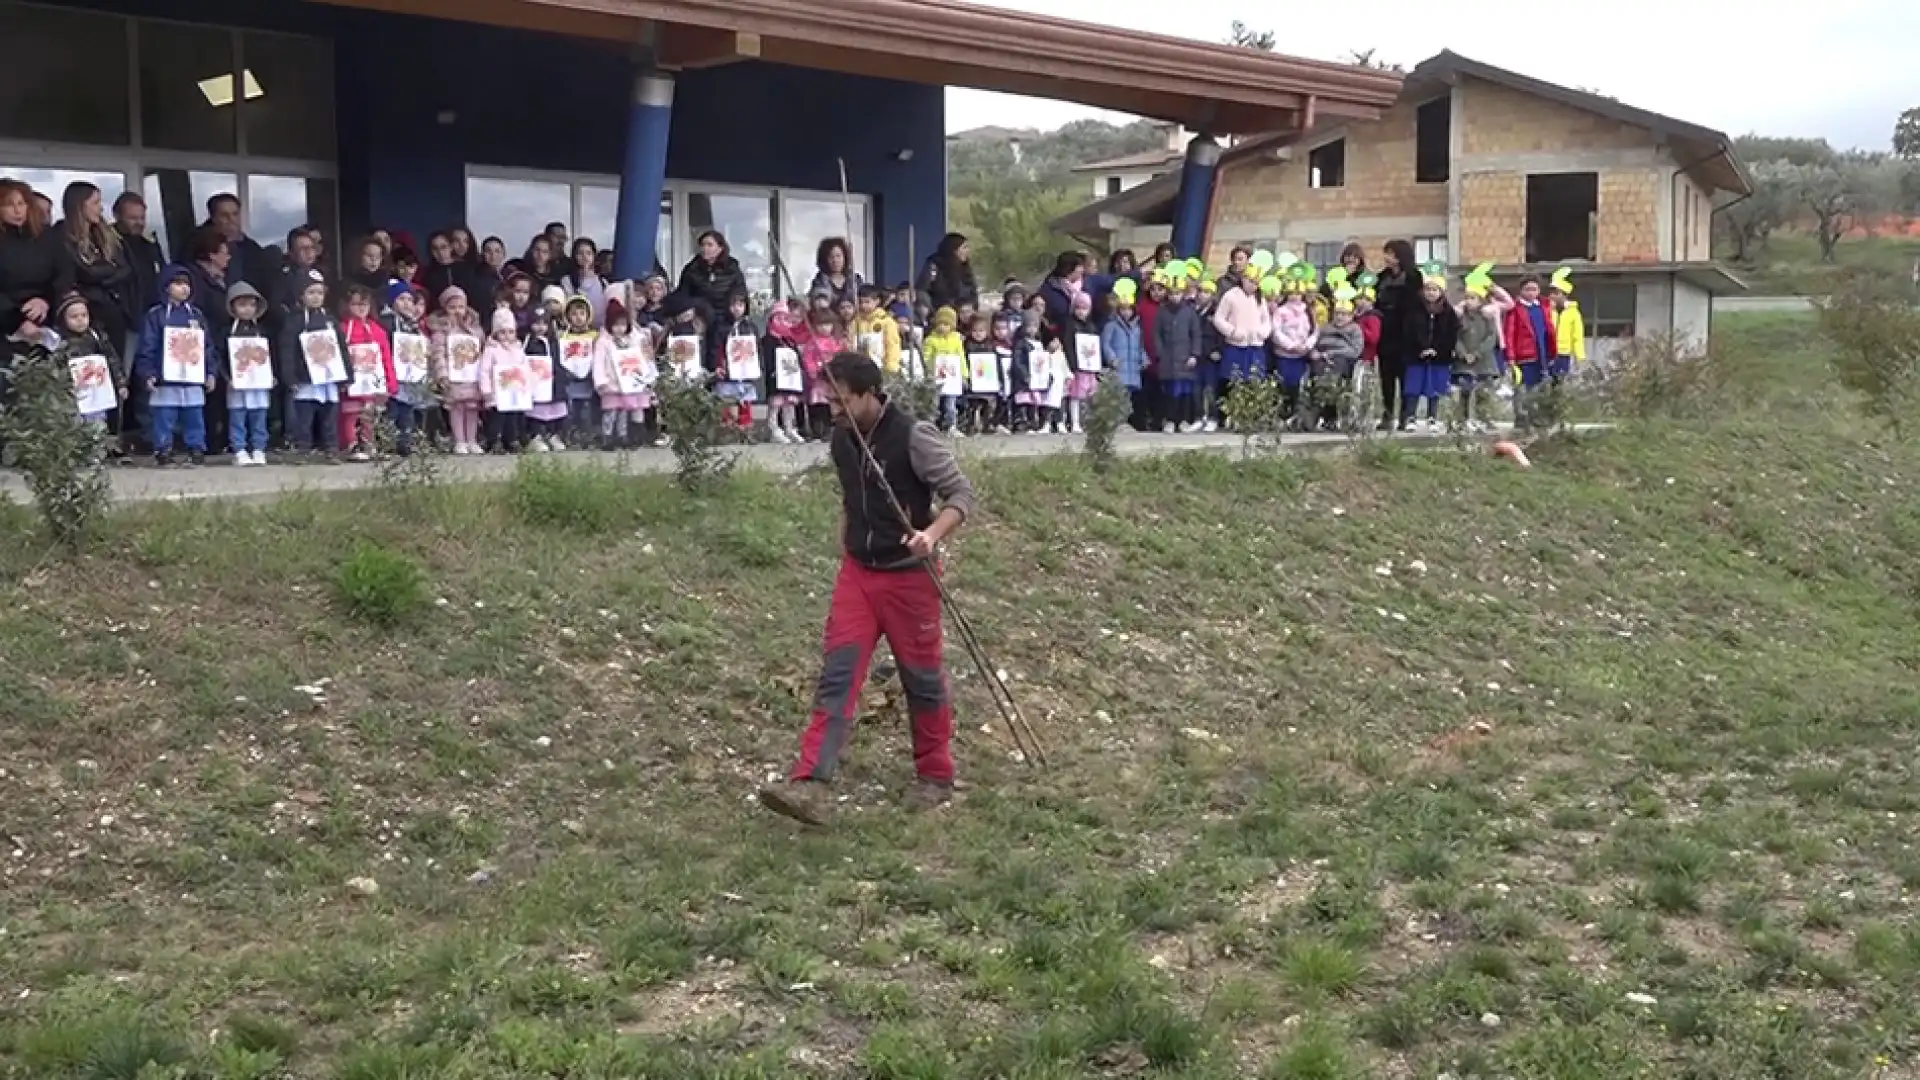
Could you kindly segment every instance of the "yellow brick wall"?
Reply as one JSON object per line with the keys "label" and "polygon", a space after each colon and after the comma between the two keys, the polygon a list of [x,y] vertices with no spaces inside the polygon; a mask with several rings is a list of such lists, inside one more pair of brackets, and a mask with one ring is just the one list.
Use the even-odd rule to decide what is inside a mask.
{"label": "yellow brick wall", "polygon": [[1293,160],[1281,162],[1262,155],[1231,163],[1223,169],[1214,214],[1214,234],[1236,236],[1241,224],[1308,219],[1430,216],[1444,217],[1448,211],[1448,190],[1446,184],[1419,184],[1414,181],[1416,103],[1402,103],[1388,110],[1378,122],[1356,122],[1346,130],[1345,181],[1341,188],[1310,188],[1307,143],[1295,146]]}
{"label": "yellow brick wall", "polygon": [[1467,174],[1456,181],[1461,185],[1460,208],[1460,250],[1453,253],[1453,262],[1460,266],[1489,261],[1505,264],[1523,262],[1525,230],[1525,177],[1520,172]]}
{"label": "yellow brick wall", "polygon": [[1665,197],[1665,173],[1661,170],[1649,168],[1636,170],[1607,170],[1600,172],[1597,239],[1597,260],[1603,263],[1659,261],[1659,205]]}
{"label": "yellow brick wall", "polygon": [[1462,152],[1467,155],[1632,149],[1653,146],[1654,140],[1649,131],[1494,83],[1464,78],[1453,92],[1462,95]]}

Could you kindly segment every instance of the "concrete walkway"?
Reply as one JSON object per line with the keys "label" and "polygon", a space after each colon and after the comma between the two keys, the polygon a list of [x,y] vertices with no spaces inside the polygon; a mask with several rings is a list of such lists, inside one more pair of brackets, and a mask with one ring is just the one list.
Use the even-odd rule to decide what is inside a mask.
{"label": "concrete walkway", "polygon": [[[124,503],[210,499],[260,499],[295,491],[344,491],[379,485],[379,467],[367,464],[235,467],[228,455],[216,455],[201,469],[157,469],[143,461],[112,470],[114,500]],[[963,458],[1030,458],[1082,449],[1081,436],[1009,435],[963,439],[955,444]],[[1234,434],[1142,434],[1123,429],[1118,440],[1119,453],[1130,456],[1195,451],[1224,453],[1240,451],[1242,440]],[[638,475],[671,473],[676,459],[668,449],[646,449],[627,453],[577,452],[537,455],[542,459],[565,464],[596,464]],[[794,445],[763,444],[736,448],[742,465],[780,474],[794,474],[826,459],[825,443]],[[461,482],[501,482],[511,475],[519,458],[506,456],[442,457],[436,459],[442,479]],[[1286,434],[1282,449],[1297,453],[1336,452],[1350,444],[1347,435],[1317,434]],[[0,470],[0,492],[23,504],[31,498],[18,473]],[[1411,445],[1452,446],[1453,438],[1442,435],[1397,434],[1393,438]]]}

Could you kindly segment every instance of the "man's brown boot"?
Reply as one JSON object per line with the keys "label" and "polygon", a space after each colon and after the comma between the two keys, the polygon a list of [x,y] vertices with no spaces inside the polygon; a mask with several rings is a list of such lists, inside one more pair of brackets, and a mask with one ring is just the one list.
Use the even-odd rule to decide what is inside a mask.
{"label": "man's brown boot", "polygon": [[919,778],[903,797],[903,807],[913,813],[932,811],[951,803],[954,792],[951,784],[942,784]]}
{"label": "man's brown boot", "polygon": [[826,784],[808,780],[798,780],[764,787],[759,790],[758,797],[762,806],[778,814],[807,825],[819,827],[827,825],[833,812],[831,794]]}

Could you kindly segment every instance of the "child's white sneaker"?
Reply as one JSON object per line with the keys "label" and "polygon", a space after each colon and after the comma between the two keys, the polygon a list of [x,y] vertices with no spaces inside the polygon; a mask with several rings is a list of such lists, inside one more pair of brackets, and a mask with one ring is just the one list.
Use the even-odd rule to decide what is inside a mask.
{"label": "child's white sneaker", "polygon": [[1214,433],[1219,429],[1217,424],[1213,419],[1208,419],[1202,423],[1202,431],[1205,433]]}
{"label": "child's white sneaker", "polygon": [[965,439],[969,436],[963,431],[956,426],[951,433],[954,439]]}
{"label": "child's white sneaker", "polygon": [[235,467],[244,467],[252,464],[249,453],[245,451],[237,451],[233,454]]}
{"label": "child's white sneaker", "polygon": [[547,439],[549,449],[554,452],[565,452],[568,448],[564,441],[560,437],[554,436]]}
{"label": "child's white sneaker", "polygon": [[356,449],[349,455],[349,460],[356,463],[368,463],[371,459],[370,453],[363,449]]}
{"label": "child's white sneaker", "polygon": [[528,441],[528,449],[535,453],[547,453],[551,451],[551,447],[544,438],[536,436]]}
{"label": "child's white sneaker", "polygon": [[1011,434],[1011,429],[1007,426],[1003,424],[998,426],[994,429],[995,433],[1002,435],[1006,435]]}

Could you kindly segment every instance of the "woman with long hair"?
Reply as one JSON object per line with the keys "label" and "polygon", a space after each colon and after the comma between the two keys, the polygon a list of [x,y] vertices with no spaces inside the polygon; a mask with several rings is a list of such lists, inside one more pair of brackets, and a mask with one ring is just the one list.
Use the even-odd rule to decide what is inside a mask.
{"label": "woman with long hair", "polygon": [[1383,247],[1383,263],[1376,285],[1375,309],[1379,315],[1381,331],[1377,357],[1382,399],[1382,415],[1376,430],[1391,430],[1401,419],[1395,412],[1396,402],[1403,398],[1402,382],[1406,372],[1406,324],[1422,303],[1423,282],[1411,243],[1403,239],[1389,240]]}
{"label": "woman with long hair", "polygon": [[0,179],[0,336],[12,336],[24,322],[44,329],[50,320],[54,303],[74,287],[74,269],[64,244],[47,230],[46,218],[35,206],[34,193],[28,185],[11,179]]}
{"label": "woman with long hair", "polygon": [[808,296],[823,292],[829,295],[834,306],[843,300],[857,303],[859,289],[863,282],[859,274],[853,271],[850,245],[845,238],[831,237],[821,241],[816,252],[816,274],[808,288]]}
{"label": "woman with long hair", "polygon": [[717,316],[726,312],[733,294],[747,292],[745,277],[724,236],[714,230],[701,232],[696,241],[696,255],[683,267],[676,292],[687,301],[704,303],[706,310],[701,314],[710,327],[718,322]]}
{"label": "woman with long hair", "polygon": [[952,307],[957,311],[963,306],[978,309],[979,291],[970,259],[971,251],[968,237],[956,232],[945,235],[927,261],[923,292],[927,292],[931,308]]}
{"label": "woman with long hair", "polygon": [[553,239],[549,233],[543,232],[532,237],[523,256],[508,264],[508,269],[525,274],[534,282],[534,290],[537,294],[546,287],[560,284],[563,271],[556,260]]}
{"label": "woman with long hair", "polygon": [[64,215],[61,236],[74,267],[75,288],[86,301],[92,325],[106,334],[109,341],[121,342],[130,324],[129,303],[137,298],[127,296],[134,274],[119,233],[107,219],[100,189],[89,182],[69,183],[61,198]]}

